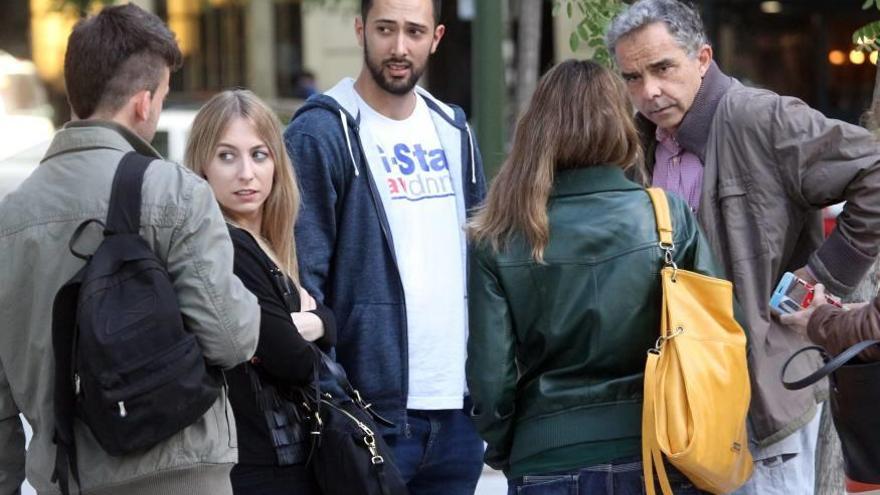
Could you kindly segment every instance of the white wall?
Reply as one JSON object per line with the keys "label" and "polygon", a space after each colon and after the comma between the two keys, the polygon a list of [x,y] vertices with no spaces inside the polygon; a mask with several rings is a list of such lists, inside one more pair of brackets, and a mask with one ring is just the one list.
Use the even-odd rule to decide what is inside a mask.
{"label": "white wall", "polygon": [[354,31],[354,20],[356,13],[350,9],[332,8],[303,7],[303,53],[304,67],[316,74],[318,90],[323,91],[331,87],[344,77],[357,77],[363,60],[362,50],[357,43]]}

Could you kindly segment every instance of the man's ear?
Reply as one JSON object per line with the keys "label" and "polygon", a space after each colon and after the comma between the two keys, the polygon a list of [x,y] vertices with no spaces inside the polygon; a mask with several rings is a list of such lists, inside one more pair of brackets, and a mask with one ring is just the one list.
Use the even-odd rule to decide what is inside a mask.
{"label": "man's ear", "polygon": [[438,45],[445,33],[445,25],[439,24],[434,28],[433,39],[430,53],[432,54],[436,52]]}
{"label": "man's ear", "polygon": [[713,56],[713,51],[711,45],[705,44],[698,50],[697,58],[699,62],[701,77],[705,75],[708,69],[711,64]]}
{"label": "man's ear", "polygon": [[364,46],[364,34],[365,28],[363,20],[361,16],[357,15],[355,18],[354,24],[355,32],[358,44],[362,47]]}
{"label": "man's ear", "polygon": [[150,117],[152,105],[152,91],[144,90],[135,94],[132,98],[134,105],[135,118],[139,122],[147,121]]}

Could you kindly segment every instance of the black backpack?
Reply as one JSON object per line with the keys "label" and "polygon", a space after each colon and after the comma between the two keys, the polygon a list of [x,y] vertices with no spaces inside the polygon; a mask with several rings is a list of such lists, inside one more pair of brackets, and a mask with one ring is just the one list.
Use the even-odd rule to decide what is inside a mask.
{"label": "black backpack", "polygon": [[[86,424],[103,449],[110,455],[119,456],[147,449],[175,434],[200,418],[218,398],[221,380],[217,371],[207,366],[197,340],[184,326],[175,291],[165,267],[139,233],[142,177],[152,159],[131,151],[123,157],[115,173],[106,224],[97,219],[90,219],[80,224],[69,241],[72,254],[86,260],[85,266],[57,292],[53,306],[52,325],[55,364],[55,442],[57,450],[53,481],[57,480],[63,493],[68,494],[68,472],[79,484],[73,428],[74,417]],[[80,254],[73,245],[86,227],[93,223],[104,225],[104,238],[92,256]]]}

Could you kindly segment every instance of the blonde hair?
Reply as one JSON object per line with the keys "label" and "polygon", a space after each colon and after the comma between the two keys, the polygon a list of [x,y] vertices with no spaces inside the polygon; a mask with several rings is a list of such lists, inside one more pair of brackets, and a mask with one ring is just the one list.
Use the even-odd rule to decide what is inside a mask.
{"label": "blonde hair", "polygon": [[528,106],[517,123],[511,152],[491,185],[484,205],[478,209],[469,224],[469,235],[477,242],[488,242],[496,252],[504,248],[514,235],[522,235],[532,248],[532,257],[539,262],[543,262],[543,254],[550,237],[547,207],[556,171],[605,164],[617,165],[625,169],[636,166],[642,157],[639,135],[634,123],[631,107],[622,81],[609,70],[592,61],[568,60],[559,64],[542,77]]}
{"label": "blonde hair", "polygon": [[[259,137],[265,144],[274,163],[273,186],[264,204],[260,232],[253,233],[263,239],[269,248],[269,255],[277,260],[279,267],[299,285],[297,259],[293,234],[293,229],[300,205],[300,194],[290,159],[283,144],[281,123],[272,110],[258,97],[250,91],[237,89],[224,91],[211,98],[199,111],[194,120],[186,147],[184,159],[185,165],[199,175],[205,178],[204,169],[212,160],[219,143],[233,118],[240,117],[249,121]],[[221,205],[225,218],[230,218]]]}

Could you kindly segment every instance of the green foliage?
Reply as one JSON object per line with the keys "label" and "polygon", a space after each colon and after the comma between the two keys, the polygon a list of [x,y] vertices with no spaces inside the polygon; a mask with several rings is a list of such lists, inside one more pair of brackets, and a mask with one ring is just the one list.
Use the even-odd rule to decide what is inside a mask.
{"label": "green foliage", "polygon": [[564,7],[567,18],[572,19],[577,15],[580,19],[574,30],[569,37],[569,44],[572,51],[576,51],[584,43],[593,49],[593,59],[602,64],[610,67],[614,62],[605,44],[604,35],[611,21],[623,8],[623,2],[619,0],[554,0],[553,11],[554,16],[558,15]]}
{"label": "green foliage", "polygon": [[[880,21],[874,21],[863,26],[853,33],[852,39],[857,48],[867,52],[880,50]],[[866,0],[862,7],[864,11],[875,7],[880,11],[880,0]]]}
{"label": "green foliage", "polygon": [[853,43],[860,49],[864,51],[873,51],[880,50],[880,21],[874,21],[860,28],[852,34]]}

